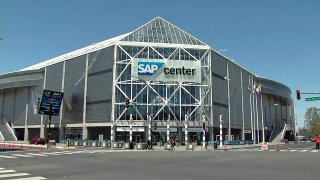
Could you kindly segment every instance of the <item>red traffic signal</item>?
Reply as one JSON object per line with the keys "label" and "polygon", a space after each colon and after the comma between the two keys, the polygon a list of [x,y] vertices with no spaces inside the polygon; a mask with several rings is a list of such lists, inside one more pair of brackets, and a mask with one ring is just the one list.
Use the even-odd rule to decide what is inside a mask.
{"label": "red traffic signal", "polygon": [[296,91],[296,95],[298,100],[302,99],[301,98],[300,94],[301,94],[299,89],[297,90]]}

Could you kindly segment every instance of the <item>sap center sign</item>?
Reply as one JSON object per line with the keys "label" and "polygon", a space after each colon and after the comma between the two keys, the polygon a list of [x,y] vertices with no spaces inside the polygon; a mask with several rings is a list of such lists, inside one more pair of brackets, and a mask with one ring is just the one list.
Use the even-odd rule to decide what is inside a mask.
{"label": "sap center sign", "polygon": [[147,59],[134,59],[132,66],[132,75],[134,79],[138,80],[139,78],[148,81],[176,82],[182,83],[186,82],[197,83],[201,83],[201,61],[175,60],[171,60],[165,59],[167,60],[159,59],[161,60]]}

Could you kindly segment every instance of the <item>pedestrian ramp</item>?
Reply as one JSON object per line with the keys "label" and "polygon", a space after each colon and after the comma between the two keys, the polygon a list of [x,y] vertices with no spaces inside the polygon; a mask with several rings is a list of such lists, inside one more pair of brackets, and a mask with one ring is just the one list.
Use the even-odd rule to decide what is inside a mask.
{"label": "pedestrian ramp", "polygon": [[13,180],[42,180],[47,179],[47,178],[40,176],[34,176],[28,173],[22,172],[18,172],[15,170],[11,169],[7,169],[0,167],[0,179]]}

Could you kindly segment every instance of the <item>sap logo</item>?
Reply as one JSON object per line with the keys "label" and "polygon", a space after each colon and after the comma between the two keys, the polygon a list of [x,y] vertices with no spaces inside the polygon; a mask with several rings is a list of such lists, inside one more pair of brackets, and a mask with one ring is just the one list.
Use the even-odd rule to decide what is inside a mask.
{"label": "sap logo", "polygon": [[153,75],[156,71],[162,67],[164,63],[160,62],[138,62],[138,75]]}

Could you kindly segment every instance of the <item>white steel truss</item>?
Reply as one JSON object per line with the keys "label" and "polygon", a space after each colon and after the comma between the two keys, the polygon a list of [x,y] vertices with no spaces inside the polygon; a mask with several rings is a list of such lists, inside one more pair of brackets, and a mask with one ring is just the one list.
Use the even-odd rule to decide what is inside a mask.
{"label": "white steel truss", "polygon": [[[155,121],[166,121],[168,120],[175,121],[181,124],[187,117],[189,121],[201,121],[204,114],[207,121],[211,122],[211,110],[212,106],[211,97],[212,92],[211,83],[211,63],[209,58],[210,50],[205,47],[200,48],[196,47],[180,45],[164,46],[157,44],[144,43],[128,42],[124,44],[120,41],[116,46],[115,54],[114,83],[115,94],[113,116],[115,121],[128,120],[131,113],[133,120],[147,121],[149,115],[151,115]],[[131,76],[133,61],[140,59],[156,59],[184,61],[201,61],[201,83],[186,83],[153,81],[146,81],[136,80]],[[129,112],[129,109],[125,107],[125,102],[126,98],[130,100],[132,106],[134,106],[134,111]]]}

